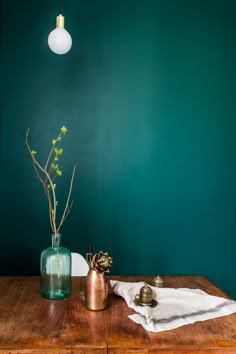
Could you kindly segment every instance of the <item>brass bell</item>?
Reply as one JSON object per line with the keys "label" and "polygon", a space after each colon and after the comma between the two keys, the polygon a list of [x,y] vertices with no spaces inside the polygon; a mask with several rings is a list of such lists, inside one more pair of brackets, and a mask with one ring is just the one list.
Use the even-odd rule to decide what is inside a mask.
{"label": "brass bell", "polygon": [[135,299],[141,304],[145,305],[149,305],[152,304],[153,300],[152,295],[152,290],[150,286],[147,286],[149,285],[145,283],[145,285],[140,289],[140,293],[136,295]]}
{"label": "brass bell", "polygon": [[164,282],[163,282],[162,278],[158,275],[154,278],[153,277],[152,284],[153,286],[158,287],[163,287]]}

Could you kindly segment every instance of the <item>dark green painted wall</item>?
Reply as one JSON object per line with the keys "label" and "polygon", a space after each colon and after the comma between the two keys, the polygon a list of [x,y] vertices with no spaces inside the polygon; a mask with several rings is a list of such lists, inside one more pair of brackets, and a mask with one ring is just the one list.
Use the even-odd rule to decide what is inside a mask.
{"label": "dark green painted wall", "polygon": [[209,277],[231,295],[236,297],[235,254],[236,242],[236,170],[235,166],[236,60],[236,2],[232,0],[105,0],[63,1],[63,10],[67,28],[73,38],[73,49],[63,57],[52,54],[47,45],[47,37],[59,12],[59,0],[28,1],[2,0],[1,49],[1,68],[2,100],[0,133],[1,163],[1,245],[0,274],[38,274],[40,252],[51,243],[46,199],[41,186],[35,178],[31,161],[24,144],[25,129],[30,128],[33,147],[44,156],[61,125],[66,125],[69,130],[63,144],[65,150],[61,191],[66,193],[73,164],[78,164],[73,193],[74,206],[62,230],[65,245],[70,249],[84,254],[88,245],[92,244],[95,251],[108,250],[114,258],[113,274],[201,274]]}

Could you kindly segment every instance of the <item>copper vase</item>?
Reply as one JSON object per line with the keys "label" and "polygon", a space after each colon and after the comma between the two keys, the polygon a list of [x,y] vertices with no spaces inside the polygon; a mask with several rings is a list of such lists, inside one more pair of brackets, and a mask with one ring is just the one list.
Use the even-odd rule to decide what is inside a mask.
{"label": "copper vase", "polygon": [[107,304],[108,287],[104,273],[91,269],[88,273],[86,280],[85,302],[85,305],[87,309],[92,310],[102,310],[106,308]]}

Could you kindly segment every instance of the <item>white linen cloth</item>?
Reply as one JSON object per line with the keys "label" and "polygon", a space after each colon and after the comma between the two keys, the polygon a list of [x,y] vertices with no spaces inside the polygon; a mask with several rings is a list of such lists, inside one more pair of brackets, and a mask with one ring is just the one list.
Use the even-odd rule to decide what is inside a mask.
{"label": "white linen cloth", "polygon": [[210,295],[199,289],[177,288],[159,288],[151,286],[153,298],[158,302],[157,307],[143,306],[138,306],[134,304],[135,295],[140,293],[140,289],[146,283],[142,282],[124,282],[109,280],[116,294],[124,298],[128,306],[137,312],[137,314],[130,315],[129,318],[147,330],[153,332],[159,332],[176,328],[199,321],[202,321],[231,314],[236,312],[236,301]]}

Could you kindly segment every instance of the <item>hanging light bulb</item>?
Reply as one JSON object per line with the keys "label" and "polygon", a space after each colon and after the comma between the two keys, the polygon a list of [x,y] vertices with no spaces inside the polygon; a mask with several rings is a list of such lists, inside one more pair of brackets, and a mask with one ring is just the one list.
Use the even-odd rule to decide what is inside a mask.
{"label": "hanging light bulb", "polygon": [[56,28],[49,34],[48,39],[48,44],[51,50],[55,53],[60,55],[63,54],[67,53],[71,48],[72,44],[72,39],[69,33],[65,30],[64,25],[64,16],[60,15],[56,17]]}

